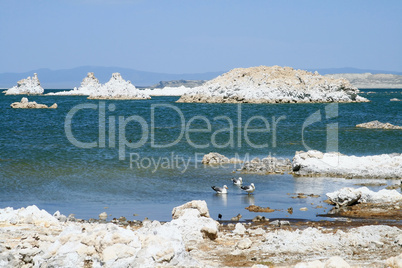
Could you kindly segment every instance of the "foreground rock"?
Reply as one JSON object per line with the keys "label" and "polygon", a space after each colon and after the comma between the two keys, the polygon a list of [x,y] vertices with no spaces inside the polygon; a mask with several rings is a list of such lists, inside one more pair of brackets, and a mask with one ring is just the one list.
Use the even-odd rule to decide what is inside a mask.
{"label": "foreground rock", "polygon": [[55,217],[62,218],[58,212],[53,216],[35,206],[14,210],[12,208],[0,209],[0,234],[2,238],[0,242],[0,267],[20,267],[24,265],[39,267],[82,267],[86,266],[97,267],[152,267],[162,265],[188,267],[200,266],[199,262],[189,254],[190,249],[205,240],[215,240],[218,235],[218,223],[211,218],[201,215],[200,210],[209,213],[205,202],[191,201],[195,204],[198,204],[199,208],[192,208],[192,205],[176,208],[182,213],[177,218],[163,225],[156,221],[144,223],[143,227],[138,229],[125,228],[109,223],[85,223],[66,221],[60,221]]}
{"label": "foreground rock", "polygon": [[256,158],[250,161],[246,161],[242,167],[242,168],[238,170],[242,173],[247,173],[268,174],[283,174],[286,172],[290,172],[292,169],[292,165],[289,159],[281,159],[269,156],[267,157],[262,159]]}
{"label": "foreground rock", "polygon": [[36,73],[35,72],[33,78],[29,77],[21,80],[17,82],[17,85],[3,92],[7,95],[29,94],[43,94],[44,90],[41,86],[38,77]]}
{"label": "foreground rock", "polygon": [[400,250],[402,245],[402,230],[397,227],[393,227],[381,225],[353,228],[347,231],[321,228],[294,229],[289,224],[279,225],[258,225],[251,227],[239,223],[232,227],[219,226],[217,222],[208,217],[205,201],[193,201],[172,210],[176,218],[166,223],[146,221],[142,227],[122,227],[109,223],[94,223],[69,221],[57,211],[53,216],[35,206],[15,210],[11,208],[0,209],[0,267],[154,267],[159,266],[178,267],[227,267],[246,266],[250,267],[254,264],[269,263],[273,265],[288,266],[300,263],[298,267],[311,263],[353,265],[375,266],[394,265],[401,260]]}
{"label": "foreground rock", "polygon": [[287,103],[346,102],[365,102],[369,100],[357,95],[360,91],[344,79],[335,79],[322,76],[317,73],[313,73],[302,70],[295,70],[289,67],[271,66],[273,67],[261,66],[260,67],[242,68],[233,69],[233,70],[205,83],[204,85],[195,88],[181,97],[177,102],[226,103]]}
{"label": "foreground rock", "polygon": [[55,103],[52,105],[50,107],[44,104],[39,104],[34,101],[33,102],[29,102],[28,99],[29,98],[23,97],[20,102],[15,102],[10,105],[12,108],[31,109],[55,109],[58,107],[56,103]]}
{"label": "foreground rock", "polygon": [[299,151],[294,155],[292,166],[294,175],[301,176],[322,176],[366,178],[393,178],[397,179],[402,178],[402,154],[397,153],[358,157],[356,156],[349,156],[338,153],[324,153],[313,150],[307,151],[309,152]]}
{"label": "foreground rock", "polygon": [[111,79],[106,83],[98,88],[88,96],[89,99],[150,99],[149,95],[142,92],[135,87],[130,81],[126,81],[121,77],[120,73],[113,73]]}
{"label": "foreground rock", "polygon": [[76,96],[86,95],[88,96],[98,91],[101,86],[98,79],[95,77],[93,72],[89,72],[86,77],[85,77],[81,83],[80,87],[78,88],[75,87],[73,90],[68,91],[54,92],[46,94],[47,95],[78,95]]}
{"label": "foreground rock", "polygon": [[393,125],[389,123],[382,123],[377,120],[376,120],[374,121],[373,121],[356,125],[356,127],[364,128],[375,129],[402,129],[402,126],[399,126]]}

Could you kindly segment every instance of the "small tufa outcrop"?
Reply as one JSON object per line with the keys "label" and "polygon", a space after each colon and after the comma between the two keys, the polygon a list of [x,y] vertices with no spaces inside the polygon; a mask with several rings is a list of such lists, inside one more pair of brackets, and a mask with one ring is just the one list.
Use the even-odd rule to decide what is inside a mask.
{"label": "small tufa outcrop", "polygon": [[23,97],[20,102],[15,102],[10,105],[12,108],[19,109],[17,108],[24,109],[55,109],[59,106],[55,103],[52,105],[50,107],[44,104],[39,104],[34,101],[33,102],[29,102],[28,99],[29,98]]}
{"label": "small tufa outcrop", "polygon": [[215,152],[211,152],[205,155],[204,155],[201,163],[203,164],[210,165],[214,165],[225,164],[230,163],[230,159],[225,156],[221,154]]}
{"label": "small tufa outcrop", "polygon": [[83,79],[79,88],[76,88],[76,87],[72,90],[68,91],[54,92],[46,94],[47,95],[75,95],[80,96],[85,95],[90,96],[93,92],[97,92],[98,90],[101,86],[98,79],[95,77],[93,72],[88,72],[87,76]]}
{"label": "small tufa outcrop", "polygon": [[247,173],[268,174],[283,174],[286,172],[290,172],[292,169],[292,165],[289,159],[282,159],[269,156],[267,156],[267,157],[260,160],[259,158],[255,158],[250,161],[246,161],[242,167],[239,171],[242,173]]}
{"label": "small tufa outcrop", "polygon": [[32,95],[39,94],[43,94],[44,90],[41,86],[36,72],[32,78],[30,77],[21,80],[17,82],[17,86],[15,86],[3,92],[7,95],[11,95],[28,94]]}
{"label": "small tufa outcrop", "polygon": [[147,94],[139,90],[129,81],[124,80],[120,74],[121,73],[113,73],[111,79],[105,84],[100,87],[94,92],[89,95],[88,99],[150,99],[151,97]]}
{"label": "small tufa outcrop", "polygon": [[211,152],[205,155],[204,155],[201,163],[207,165],[211,165],[230,164],[239,164],[244,162],[240,159],[234,158],[229,159],[229,158],[221,154],[215,152]]}
{"label": "small tufa outcrop", "polygon": [[376,120],[374,121],[373,121],[356,125],[356,127],[362,128],[377,129],[402,129],[402,126],[399,126],[393,125],[389,123],[383,123],[377,120]]}

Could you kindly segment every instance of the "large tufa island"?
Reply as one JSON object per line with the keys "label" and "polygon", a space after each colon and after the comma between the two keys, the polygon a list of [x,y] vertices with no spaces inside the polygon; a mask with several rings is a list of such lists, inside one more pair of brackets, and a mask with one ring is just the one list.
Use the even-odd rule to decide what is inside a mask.
{"label": "large tufa island", "polygon": [[336,79],[319,75],[317,72],[313,73],[302,70],[296,70],[290,67],[271,66],[273,67],[261,66],[260,67],[242,68],[234,69],[209,81],[203,85],[195,88],[182,96],[177,102],[218,103],[317,103],[340,102],[369,102],[366,98],[357,95],[360,91],[344,79]]}
{"label": "large tufa island", "polygon": [[44,90],[41,86],[38,77],[36,73],[35,72],[33,78],[29,77],[21,80],[17,82],[17,85],[3,92],[7,95],[31,94],[43,94]]}
{"label": "large tufa island", "polygon": [[126,81],[121,77],[120,73],[112,73],[112,77],[109,81],[95,90],[89,95],[88,99],[150,99],[149,95],[138,90],[130,81]]}

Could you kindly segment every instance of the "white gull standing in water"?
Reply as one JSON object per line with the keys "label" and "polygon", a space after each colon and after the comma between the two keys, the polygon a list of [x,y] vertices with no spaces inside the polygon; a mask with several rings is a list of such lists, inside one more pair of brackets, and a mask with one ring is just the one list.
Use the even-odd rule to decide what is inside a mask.
{"label": "white gull standing in water", "polygon": [[234,185],[241,186],[243,182],[241,177],[237,178],[232,177],[234,178],[231,179]]}
{"label": "white gull standing in water", "polygon": [[253,191],[254,193],[255,187],[253,183],[252,183],[248,186],[241,186],[241,189],[245,191],[249,194],[251,194]]}
{"label": "white gull standing in water", "polygon": [[225,185],[221,188],[222,187],[211,186],[211,188],[215,191],[217,192],[215,193],[222,194],[227,194],[227,189],[229,188]]}

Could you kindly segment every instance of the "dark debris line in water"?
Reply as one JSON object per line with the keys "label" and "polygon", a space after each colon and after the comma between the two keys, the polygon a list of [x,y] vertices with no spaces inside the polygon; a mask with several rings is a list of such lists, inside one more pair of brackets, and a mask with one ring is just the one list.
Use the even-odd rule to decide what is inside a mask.
{"label": "dark debris line in water", "polygon": [[[101,102],[80,97],[52,96],[30,96],[30,100],[48,104],[57,103],[59,107],[55,110],[12,110],[9,103],[21,100],[21,96],[0,96],[0,207],[23,207],[33,204],[52,213],[57,210],[66,215],[72,213],[83,219],[95,218],[104,211],[116,218],[124,216],[129,220],[141,220],[146,217],[163,221],[170,221],[172,208],[191,200],[206,200],[213,218],[221,214],[224,221],[230,219],[239,213],[243,216],[242,220],[250,220],[259,214],[269,218],[320,220],[316,215],[327,213],[331,207],[324,203],[325,193],[347,186],[355,187],[362,180],[352,180],[328,178],[295,178],[290,175],[242,175],[245,186],[253,182],[257,190],[249,196],[231,183],[233,168],[219,169],[200,165],[202,155],[214,151],[230,157],[263,157],[270,156],[292,158],[296,150],[305,150],[302,142],[301,131],[303,123],[308,116],[318,111],[325,117],[325,104],[245,104],[241,105],[242,132],[247,120],[256,115],[266,118],[270,125],[271,133],[249,133],[250,141],[256,144],[268,143],[268,147],[260,149],[249,146],[243,137],[238,141],[238,106],[230,104],[191,104],[175,103],[178,97],[155,97],[151,100],[141,101],[106,101],[106,140],[104,148],[79,149],[69,142],[64,131],[66,114],[77,104],[100,104]],[[402,126],[402,108],[400,104],[388,100],[400,97],[400,91],[392,89],[393,94],[385,90],[376,90],[376,94],[366,94],[371,103],[339,104],[339,116],[334,119],[317,122],[305,129],[304,143],[315,150],[325,150],[327,124],[337,122],[339,129],[339,152],[346,154],[365,155],[402,152],[402,135],[396,130],[389,131],[358,129],[355,124],[377,120]],[[119,116],[128,117],[134,115],[142,116],[150,127],[151,108],[152,104],[168,104],[178,108],[183,113],[186,123],[195,116],[205,116],[211,123],[211,133],[194,134],[189,137],[197,144],[211,144],[211,134],[215,131],[228,127],[227,120],[214,120],[215,116],[226,115],[234,122],[234,147],[218,148],[211,146],[199,149],[190,146],[184,138],[171,148],[151,148],[150,138],[140,149],[126,148],[126,160],[119,160],[118,141],[118,129]],[[155,109],[155,142],[164,143],[175,140],[180,134],[181,119],[176,110],[167,108]],[[72,130],[76,138],[83,142],[99,141],[98,110],[85,109],[77,113],[72,122]],[[170,164],[155,169],[152,165],[145,169],[130,168],[129,153],[137,153],[140,159],[170,159]],[[139,125],[133,122],[126,126],[127,139],[134,143],[140,140],[142,131]],[[109,148],[109,118],[114,118],[116,125],[116,148]],[[253,205],[280,210],[270,213],[251,213],[244,208]],[[229,187],[227,196],[216,196],[209,186],[225,184]],[[215,136],[218,145],[228,142],[229,132],[221,132]],[[288,193],[318,194],[319,198],[291,198]],[[193,120],[192,128],[206,128],[206,123],[201,120]],[[287,117],[277,123],[275,144],[273,140],[273,122],[282,116]],[[255,120],[250,123],[250,127],[261,127],[261,121]],[[378,191],[386,186],[374,185],[369,188]],[[182,158],[189,161],[185,173]],[[109,104],[115,104],[115,111],[108,111]],[[308,211],[301,211],[305,206]]]}

